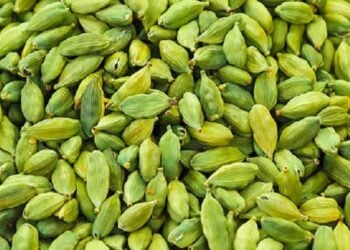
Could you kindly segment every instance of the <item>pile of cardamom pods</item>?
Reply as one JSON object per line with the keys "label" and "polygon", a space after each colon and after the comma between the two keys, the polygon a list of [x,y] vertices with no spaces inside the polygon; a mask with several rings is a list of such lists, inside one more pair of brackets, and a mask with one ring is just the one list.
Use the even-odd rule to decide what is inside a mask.
{"label": "pile of cardamom pods", "polygon": [[300,1],[264,0],[0,0],[0,250],[144,250],[188,249],[193,250],[350,250],[350,0],[310,0]]}

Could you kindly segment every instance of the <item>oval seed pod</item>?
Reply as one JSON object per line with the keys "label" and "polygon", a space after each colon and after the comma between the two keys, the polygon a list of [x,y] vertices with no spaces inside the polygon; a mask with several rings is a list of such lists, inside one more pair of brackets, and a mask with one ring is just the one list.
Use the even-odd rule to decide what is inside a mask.
{"label": "oval seed pod", "polygon": [[160,161],[161,153],[159,147],[149,138],[148,138],[142,142],[140,146],[139,153],[139,167],[140,173],[142,177],[145,181],[149,181],[157,174],[157,170],[160,165]]}
{"label": "oval seed pod", "polygon": [[269,158],[272,158],[273,153],[277,145],[277,126],[270,113],[266,107],[260,104],[254,105],[249,113],[249,123],[253,133],[254,139],[261,149],[266,153]]}
{"label": "oval seed pod", "polygon": [[166,29],[162,27],[157,25],[153,25],[148,32],[147,35],[148,40],[152,42],[153,44],[157,44],[162,40],[173,40],[176,38],[177,32],[176,30],[172,30]]}
{"label": "oval seed pod", "polygon": [[52,179],[53,188],[58,192],[68,197],[71,197],[74,193],[76,189],[76,179],[75,174],[73,169],[67,162],[63,160],[59,160],[55,169],[52,174],[51,181]]}
{"label": "oval seed pod", "polygon": [[18,53],[14,52],[9,52],[4,58],[0,60],[0,67],[2,70],[6,70],[14,74],[16,74],[18,63],[20,61],[20,57]]}
{"label": "oval seed pod", "polygon": [[274,72],[268,71],[267,72],[263,72],[259,74],[255,81],[254,90],[254,98],[257,104],[261,104],[263,105],[270,110],[276,105],[278,96],[277,81],[277,76]]}
{"label": "oval seed pod", "polygon": [[191,158],[190,162],[190,166],[194,169],[198,171],[205,172],[213,172],[218,169],[223,165],[228,164],[235,162],[239,162],[243,160],[244,156],[237,148],[233,147],[216,147],[218,148],[208,150],[203,152],[197,153]]}
{"label": "oval seed pod", "polygon": [[297,157],[289,150],[285,149],[284,149],[277,151],[274,156],[274,160],[276,164],[277,167],[281,170],[283,170],[284,167],[288,167],[292,170],[297,174],[302,177],[303,177],[305,172],[305,168],[302,161]]}
{"label": "oval seed pod", "polygon": [[189,217],[189,199],[188,194],[185,187],[183,183],[175,179],[168,183],[167,207],[167,210],[172,220],[173,220],[178,223]]}
{"label": "oval seed pod", "polygon": [[321,192],[321,191],[325,190],[326,186],[330,183],[330,181],[327,176],[323,171],[320,171],[315,174],[309,177],[305,182],[302,189],[304,194],[308,195],[309,194],[316,194]]}
{"label": "oval seed pod", "polygon": [[63,87],[54,92],[52,96],[50,98],[45,108],[45,112],[50,116],[62,116],[68,112],[73,108],[73,97],[71,93],[68,88]]}
{"label": "oval seed pod", "polygon": [[130,173],[126,180],[124,184],[123,193],[123,199],[125,203],[129,206],[130,206],[135,203],[142,200],[145,194],[146,190],[146,184],[139,173],[139,171],[132,171],[134,172]]}
{"label": "oval seed pod", "polygon": [[32,155],[26,162],[23,167],[23,173],[26,174],[30,174],[46,176],[52,173],[56,167],[58,161],[58,157],[57,153],[53,150],[47,149],[43,149]]}
{"label": "oval seed pod", "polygon": [[[217,170],[207,179],[206,184],[225,188],[230,189],[238,189],[246,187],[250,183],[255,179],[256,171],[257,173],[258,168],[255,164],[251,163],[234,163],[227,165],[223,166]],[[232,176],[236,176],[236,177],[232,179]]]}
{"label": "oval seed pod", "polygon": [[120,109],[120,105],[121,103],[126,97],[146,92],[150,87],[151,85],[151,80],[150,67],[151,66],[147,65],[133,74],[132,74],[128,80],[112,95],[110,103],[108,103],[107,107],[113,111],[119,111]]}
{"label": "oval seed pod", "polygon": [[338,146],[340,145],[341,139],[340,137],[332,127],[327,127],[329,128],[320,129],[320,130],[315,138],[315,142],[316,144],[324,153],[335,154],[338,152]]}
{"label": "oval seed pod", "polygon": [[297,205],[301,204],[302,196],[302,186],[299,175],[292,169],[288,167],[284,167],[277,178],[277,182],[279,193],[287,197],[291,200]]}
{"label": "oval seed pod", "polygon": [[215,12],[208,10],[204,10],[199,14],[198,19],[198,21],[200,33],[202,33],[207,29],[215,22],[219,19],[218,18]]}
{"label": "oval seed pod", "polygon": [[[41,49],[50,50],[55,47],[55,49],[58,53],[60,55],[60,51],[57,46],[56,48],[55,46],[59,45],[62,41],[66,39],[74,33],[75,24],[71,24],[67,25],[64,25],[59,27],[46,30],[43,31],[33,37],[31,46],[36,49]],[[61,69],[63,68],[57,67],[59,68],[55,70]]]}
{"label": "oval seed pod", "polygon": [[273,29],[273,22],[272,17],[269,11],[265,6],[264,4],[259,1],[255,0],[248,0],[244,3],[243,7],[245,13],[252,18],[253,18],[264,28],[267,33],[271,33]]}
{"label": "oval seed pod", "polygon": [[269,69],[269,65],[267,62],[265,57],[260,53],[258,49],[252,46],[249,46],[247,49],[247,68],[250,73],[258,74]]}
{"label": "oval seed pod", "polygon": [[244,210],[245,206],[245,201],[244,199],[237,191],[233,190],[228,190],[218,187],[214,187],[212,190],[214,196],[223,207],[223,208],[227,209],[232,212],[235,216],[238,215]]}
{"label": "oval seed pod", "polygon": [[23,87],[21,91],[21,109],[23,114],[27,121],[32,121],[30,122],[36,123],[44,118],[44,96],[41,89],[39,87],[30,77],[28,77],[26,83]]}
{"label": "oval seed pod", "polygon": [[65,7],[63,3],[59,3],[55,2],[57,3],[52,3],[45,6],[39,9],[33,16],[28,24],[28,28],[26,28],[30,31],[41,31],[58,26],[59,25],[64,21],[71,20],[71,17],[69,12]]}
{"label": "oval seed pod", "polygon": [[209,45],[198,48],[194,53],[193,59],[190,62],[192,67],[197,65],[200,69],[205,70],[217,70],[227,64],[225,55],[223,51],[223,47],[219,45]]}
{"label": "oval seed pod", "polygon": [[329,222],[338,220],[341,215],[340,211],[339,211],[337,202],[333,199],[332,198],[320,197],[316,197],[308,200],[300,206],[300,210],[304,215],[308,216],[309,220],[313,221],[317,223],[327,223]]}
{"label": "oval seed pod", "polygon": [[243,28],[243,32],[246,37],[251,44],[257,48],[265,55],[269,55],[270,53],[270,45],[269,38],[267,34],[261,25],[254,19],[245,14],[237,14],[242,16],[240,16],[240,21]]}
{"label": "oval seed pod", "polygon": [[231,84],[227,83],[228,84],[223,84],[219,86],[219,88],[221,92],[223,98],[226,103],[230,103],[235,105],[243,109],[248,111],[252,108],[255,103],[251,93],[245,89],[235,84]]}
{"label": "oval seed pod", "polygon": [[248,85],[250,85],[252,82],[252,78],[250,74],[246,71],[236,67],[228,65],[226,65],[218,70],[218,75],[219,79],[223,82],[233,83],[245,86]]}
{"label": "oval seed pod", "polygon": [[167,180],[171,180],[175,179],[179,177],[181,172],[180,157],[180,149],[181,147],[179,139],[173,132],[170,126],[168,126],[167,129],[166,133],[161,137],[159,142],[159,146],[161,153],[161,165],[163,166],[165,177],[166,175]]}
{"label": "oval seed pod", "polygon": [[145,30],[149,30],[150,27],[155,24],[162,13],[166,11],[168,1],[166,0],[158,1],[150,0],[152,1],[148,1],[147,6],[144,10],[141,11],[145,12],[141,14],[143,14],[142,19],[143,26],[145,27]]}
{"label": "oval seed pod", "polygon": [[90,74],[97,70],[103,59],[103,57],[99,55],[95,54],[90,54],[81,56],[75,58],[66,64],[61,73],[57,84],[54,85],[54,88],[57,89],[61,87],[70,87],[76,85],[80,81]]}
{"label": "oval seed pod", "polygon": [[203,10],[205,7],[209,5],[209,2],[201,2],[193,0],[185,0],[184,2],[180,1],[170,6],[158,19],[158,24],[163,26],[169,29],[177,29],[181,26],[196,18]]}
{"label": "oval seed pod", "polygon": [[233,138],[233,134],[232,133],[228,128],[223,125],[219,123],[213,122],[206,122],[206,120],[203,124],[202,129],[201,131],[196,130],[191,128],[189,128],[189,132],[191,136],[201,144],[209,146],[225,146],[229,145]]}
{"label": "oval seed pod", "polygon": [[200,130],[202,125],[204,122],[204,113],[203,115],[201,104],[197,96],[189,92],[188,92],[183,95],[183,97],[179,102],[179,111],[183,118],[185,124],[192,128]]}
{"label": "oval seed pod", "polygon": [[0,96],[1,100],[8,102],[19,102],[21,98],[21,91],[25,84],[25,82],[23,81],[11,81],[5,85],[1,91],[1,92]]}
{"label": "oval seed pod", "polygon": [[337,247],[337,249],[345,250],[347,248],[344,246],[348,246],[350,243],[350,231],[348,227],[341,221],[343,220],[339,220],[336,226],[333,231],[334,235],[335,242]]}
{"label": "oval seed pod", "polygon": [[112,26],[126,26],[132,23],[133,18],[132,14],[132,10],[128,8],[128,6],[121,4],[113,4],[115,5],[111,5],[108,7],[100,10],[95,13],[96,17],[100,20]]}
{"label": "oval seed pod", "polygon": [[203,198],[205,196],[206,192],[206,188],[204,183],[205,183],[207,179],[205,175],[195,170],[189,170],[187,174],[184,176],[182,180],[186,187],[186,189],[190,191],[189,196],[190,194],[190,205],[191,203],[191,194],[192,192],[195,196]]}
{"label": "oval seed pod", "polygon": [[79,205],[77,200],[75,199],[71,199],[62,206],[55,214],[57,217],[67,223],[71,223],[77,220],[77,219],[79,215]]}
{"label": "oval seed pod", "polygon": [[[88,168],[86,183],[86,188],[88,195],[95,207],[95,211],[99,211],[101,206],[103,202],[106,198],[108,194],[109,188],[109,177],[110,173],[109,169],[108,164],[102,152],[96,150],[91,153],[89,157]],[[96,187],[100,187],[97,189]]]}
{"label": "oval seed pod", "polygon": [[318,50],[321,48],[326,39],[328,35],[327,28],[327,24],[323,17],[321,16],[316,16],[313,21],[312,21],[307,25],[306,30],[306,34],[308,38],[312,43],[314,47]]}
{"label": "oval seed pod", "polygon": [[100,74],[99,77],[94,80],[96,81],[91,81],[85,90],[82,96],[81,103],[81,107],[80,118],[82,126],[82,129],[85,135],[92,138],[92,129],[98,122],[104,113],[104,94],[102,88],[102,77]]}
{"label": "oval seed pod", "polygon": [[117,157],[118,164],[123,167],[129,171],[134,171],[137,167],[137,158],[139,155],[139,147],[136,145],[131,145],[131,146],[123,148],[124,149],[120,150],[119,154]]}
{"label": "oval seed pod", "polygon": [[278,100],[282,102],[286,102],[294,97],[310,91],[312,90],[312,81],[309,79],[304,77],[294,76],[296,77],[291,77],[283,81],[279,82],[277,86],[278,92]]}
{"label": "oval seed pod", "polygon": [[81,137],[79,136],[74,136],[62,143],[59,149],[59,151],[63,159],[68,161],[70,164],[75,163],[76,159],[78,158],[80,154],[80,150],[82,146],[83,141]]}
{"label": "oval seed pod", "polygon": [[338,34],[346,33],[350,26],[350,22],[349,21],[344,15],[336,13],[325,13],[323,16],[327,24],[327,27],[328,33],[332,35],[336,34],[340,33]]}
{"label": "oval seed pod", "polygon": [[326,249],[335,250],[337,249],[335,240],[333,232],[331,227],[325,226],[320,226],[316,231],[314,241],[312,248],[314,250],[320,250],[326,248]]}
{"label": "oval seed pod", "polygon": [[164,175],[163,170],[164,169],[160,168],[159,167],[157,175],[149,181],[146,188],[145,199],[147,201],[155,201],[157,202],[153,210],[153,216],[156,217],[160,216],[163,211],[165,207],[167,198],[168,190],[167,182]]}
{"label": "oval seed pod", "polygon": [[143,226],[150,218],[152,214],[154,206],[156,205],[156,201],[151,201],[147,202],[143,202],[137,203],[131,206],[124,211],[120,216],[118,220],[118,227],[124,231],[128,232],[132,232],[135,231]]}
{"label": "oval seed pod", "polygon": [[220,204],[212,195],[209,190],[207,193],[202,203],[201,208],[201,218],[200,216],[203,232],[203,233],[208,242],[209,247],[214,250],[225,249],[230,249],[230,245],[228,233],[226,227],[226,219],[224,215],[223,209]]}
{"label": "oval seed pod", "polygon": [[237,20],[236,16],[232,15],[233,16],[224,17],[220,18],[212,24],[202,33],[200,35],[198,38],[198,41],[201,42],[208,44],[219,44],[223,42],[227,32],[232,29],[232,28],[234,24]]}
{"label": "oval seed pod", "polygon": [[101,206],[101,208],[94,221],[92,227],[92,232],[93,236],[99,238],[107,236],[112,230],[115,223],[116,223],[121,211],[120,204],[119,196],[118,194],[114,194],[105,200]]}
{"label": "oval seed pod", "polygon": [[146,226],[136,231],[130,233],[130,234],[127,240],[129,245],[130,249],[146,249],[151,242],[152,238],[152,232],[151,228]]}
{"label": "oval seed pod", "polygon": [[111,235],[104,238],[103,241],[108,247],[113,248],[120,249],[124,249],[127,240],[125,236],[126,235],[118,234],[114,234],[116,235]]}
{"label": "oval seed pod", "polygon": [[182,47],[175,42],[171,40],[163,40],[159,42],[159,47],[161,58],[167,63],[168,63],[172,70],[178,73],[188,73],[190,72],[189,61],[189,56],[187,51]]}
{"label": "oval seed pod", "polygon": [[310,116],[292,123],[288,126],[283,129],[280,135],[278,144],[278,148],[283,149],[296,149],[301,147],[312,140],[317,134],[320,128],[320,119],[314,116]]}
{"label": "oval seed pod", "polygon": [[228,0],[210,0],[209,3],[210,3],[209,8],[210,9],[214,11],[223,11],[230,12],[231,10],[231,9],[228,4]]}
{"label": "oval seed pod", "polygon": [[[272,183],[270,183],[258,182],[260,181],[249,184],[246,188],[244,188],[240,194],[244,198],[245,202],[245,206],[243,210],[243,212],[249,211],[250,210],[256,206],[256,201],[259,196],[265,193],[271,192],[273,187]],[[260,213],[262,212],[259,208]]]}
{"label": "oval seed pod", "polygon": [[57,250],[63,247],[63,248],[74,247],[77,245],[79,240],[77,235],[71,231],[66,231],[58,236],[55,240],[53,240],[50,246],[50,249],[55,250]]}
{"label": "oval seed pod", "polygon": [[194,81],[192,73],[183,73],[176,77],[176,79],[172,83],[169,88],[168,91],[168,95],[178,100],[181,99],[186,92],[193,92],[194,86]]}
{"label": "oval seed pod", "polygon": [[103,151],[104,150],[110,148],[117,151],[122,149],[125,145],[125,144],[122,139],[117,136],[107,133],[97,131],[93,133],[94,138],[94,142],[96,146],[98,149]]}
{"label": "oval seed pod", "polygon": [[94,0],[90,2],[86,2],[81,0],[76,0],[78,1],[72,1],[70,7],[73,12],[80,14],[85,14],[97,12],[98,10],[103,8],[107,6],[108,5],[110,1],[108,0]]}
{"label": "oval seed pod", "polygon": [[119,77],[123,76],[127,73],[128,69],[128,56],[125,52],[121,51],[118,51],[106,58],[104,65],[104,69],[114,76]]}
{"label": "oval seed pod", "polygon": [[315,48],[310,45],[306,43],[305,42],[302,46],[301,51],[301,56],[308,61],[312,68],[312,69],[316,71],[317,69],[322,67],[324,63],[323,60],[321,53],[317,52]]}
{"label": "oval seed pod", "polygon": [[257,250],[282,250],[283,248],[283,244],[271,238],[265,238],[258,243]]}
{"label": "oval seed pod", "polygon": [[27,184],[19,183],[12,183],[5,185],[1,185],[0,190],[0,210],[16,207],[25,203],[29,201],[32,197],[36,195],[37,191],[36,190],[33,186]]}
{"label": "oval seed pod", "polygon": [[334,69],[336,74],[338,78],[343,79],[348,81],[350,80],[350,76],[346,69],[350,62],[346,55],[350,50],[350,46],[344,41],[342,41],[335,52],[334,59]]}
{"label": "oval seed pod", "polygon": [[1,121],[0,124],[0,137],[3,138],[0,142],[0,148],[5,151],[11,154],[11,155],[15,155],[16,144],[18,140],[18,132],[19,134],[17,127],[5,116],[3,116]]}
{"label": "oval seed pod", "polygon": [[315,73],[307,61],[293,54],[287,53],[281,53],[277,54],[279,69],[289,77],[295,76],[308,77],[310,80],[315,81],[316,79]]}
{"label": "oval seed pod", "polygon": [[250,136],[252,132],[249,123],[249,113],[232,104],[224,104],[224,113],[223,117],[225,121],[229,124],[236,133],[242,136],[246,137]]}
{"label": "oval seed pod", "polygon": [[286,105],[276,111],[277,116],[282,116],[286,117],[290,119],[298,119],[317,114],[321,110],[329,105],[331,99],[326,95],[322,93],[318,92],[311,91],[295,97],[290,100]]}
{"label": "oval seed pod", "polygon": [[199,90],[200,100],[205,114],[209,121],[213,121],[219,119],[223,116],[224,110],[224,103],[219,90],[215,83],[208,77],[204,71],[201,71],[201,80]]}
{"label": "oval seed pod", "polygon": [[129,47],[129,61],[132,67],[133,66],[137,66],[142,67],[140,66],[145,66],[149,60],[151,56],[151,52],[150,49],[147,44],[138,39],[136,39],[132,41]]}
{"label": "oval seed pod", "polygon": [[253,157],[251,158],[247,158],[247,161],[253,163],[257,165],[259,169],[257,173],[257,175],[258,179],[263,180],[261,181],[276,183],[278,175],[279,175],[279,171],[277,167],[273,161],[267,158],[263,157]]}
{"label": "oval seed pod", "polygon": [[276,14],[278,15],[284,20],[290,23],[295,24],[305,24],[311,22],[314,18],[314,14],[312,9],[311,6],[306,3],[300,2],[283,2],[282,4],[278,5],[275,9]]}
{"label": "oval seed pod", "polygon": [[272,42],[272,54],[275,54],[282,51],[285,47],[287,39],[288,31],[288,23],[283,20],[279,18],[274,18],[273,21],[273,29],[271,34]]}
{"label": "oval seed pod", "polygon": [[197,40],[199,33],[199,26],[197,21],[195,20],[194,20],[180,27],[177,33],[177,40],[180,45],[184,47],[189,49],[190,51],[194,51],[196,50]]}
{"label": "oval seed pod", "polygon": [[99,20],[95,17],[91,15],[79,15],[78,18],[79,23],[84,31],[87,33],[93,33],[102,34],[108,30],[109,28],[109,26],[105,23]]}
{"label": "oval seed pod", "polygon": [[42,193],[49,192],[52,188],[48,178],[42,176],[17,174],[13,174],[7,178],[6,179],[3,183],[4,184],[16,183],[25,184],[34,187],[37,193]]}
{"label": "oval seed pod", "polygon": [[153,58],[148,62],[152,65],[150,66],[151,76],[152,80],[156,81],[157,83],[172,82],[174,81],[171,70],[168,64],[162,60],[157,58]]}
{"label": "oval seed pod", "polygon": [[72,36],[68,38],[61,42],[59,47],[61,55],[68,57],[73,56],[80,56],[85,55],[91,53],[97,53],[110,46],[111,41],[108,36],[103,34],[89,33],[83,33],[78,35]]}
{"label": "oval seed pod", "polygon": [[348,176],[349,175],[348,170],[350,166],[349,161],[342,157],[338,155],[334,155],[328,154],[330,155],[325,155],[323,159],[323,167],[325,172],[330,178],[334,180],[339,184],[348,188],[350,187]]}
{"label": "oval seed pod", "polygon": [[94,210],[95,209],[94,205],[91,201],[87,192],[87,188],[85,183],[81,178],[77,178],[77,190],[76,197],[79,204],[79,208],[82,214],[87,217],[90,222],[92,222],[95,220],[96,214]]}
{"label": "oval seed pod", "polygon": [[235,237],[234,242],[234,248],[237,249],[253,249],[257,247],[257,244],[259,240],[259,232],[257,224],[255,219],[251,219],[246,222],[238,227]]}
{"label": "oval seed pod", "polygon": [[54,217],[50,217],[50,218],[42,220],[37,222],[37,228],[41,236],[42,234],[44,238],[45,237],[49,237],[51,238],[58,237],[58,236],[66,231],[71,229],[73,225],[72,224],[68,224]]}
{"label": "oval seed pod", "polygon": [[349,227],[350,221],[350,194],[347,194],[345,198],[344,210],[345,220],[346,223]]}
{"label": "oval seed pod", "polygon": [[16,26],[10,27],[7,29],[3,30],[3,32],[1,32],[0,38],[1,44],[0,49],[0,53],[1,57],[6,55],[9,52],[17,50],[23,47],[23,46],[29,37],[31,32],[27,32],[28,24],[28,22],[25,22]]}
{"label": "oval seed pod", "polygon": [[24,223],[19,227],[17,231],[13,236],[12,243],[12,248],[10,249],[39,249],[39,234],[37,229],[32,225],[28,223]]}
{"label": "oval seed pod", "polygon": [[36,221],[45,219],[50,217],[51,216],[59,209],[63,206],[65,201],[65,197],[63,195],[56,193],[52,192],[49,192],[45,193],[39,194],[33,197],[26,205],[23,212],[23,217],[28,220],[34,220]]}
{"label": "oval seed pod", "polygon": [[18,172],[22,172],[26,161],[35,153],[37,152],[37,141],[34,139],[30,137],[24,132],[22,132],[21,136],[18,141],[16,148],[15,161],[17,169]]}
{"label": "oval seed pod", "polygon": [[199,218],[192,218],[190,219],[186,219],[181,222],[177,227],[172,230],[168,236],[168,241],[180,248],[184,248],[190,245],[202,234],[202,230],[200,220]]}
{"label": "oval seed pod", "polygon": [[272,193],[265,193],[258,197],[257,198],[257,205],[260,210],[270,216],[276,217],[280,217],[285,219],[294,221],[299,220],[306,220],[308,217],[304,215],[300,212],[299,211],[297,207],[292,201],[280,194],[270,192]]}
{"label": "oval seed pod", "polygon": [[126,115],[136,119],[145,118],[151,118],[155,117],[159,115],[169,108],[174,101],[165,94],[161,92],[154,92],[149,94],[137,94],[126,98],[121,102],[120,107],[121,111],[126,114]]}
{"label": "oval seed pod", "polygon": [[263,217],[261,221],[262,225],[262,229],[271,237],[281,242],[289,244],[294,244],[298,242],[303,241],[310,242],[313,236],[310,232],[305,230],[300,227],[295,223],[281,218],[269,217]]}
{"label": "oval seed pod", "polygon": [[112,113],[105,115],[101,118],[97,124],[93,129],[97,131],[104,131],[112,134],[117,135],[124,130],[125,127],[130,123],[131,119],[131,118],[121,113],[117,112],[112,112]]}
{"label": "oval seed pod", "polygon": [[93,239],[88,242],[87,243],[85,247],[86,250],[92,250],[97,249],[104,250],[108,250],[110,249],[103,241],[95,239]]}
{"label": "oval seed pod", "polygon": [[146,138],[150,137],[153,131],[154,125],[157,120],[157,116],[156,118],[142,119],[138,119],[131,122],[124,130],[122,134],[122,137],[124,141],[127,145],[138,145],[142,143]]}

